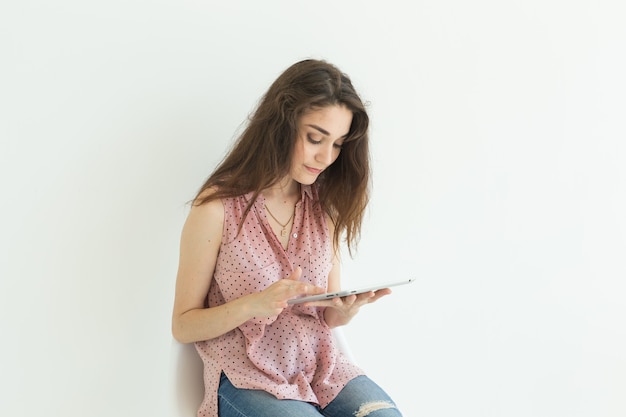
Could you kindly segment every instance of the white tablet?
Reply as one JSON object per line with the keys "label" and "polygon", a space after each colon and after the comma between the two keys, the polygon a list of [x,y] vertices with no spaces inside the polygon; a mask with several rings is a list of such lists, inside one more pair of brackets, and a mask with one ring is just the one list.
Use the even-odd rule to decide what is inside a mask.
{"label": "white tablet", "polygon": [[334,292],[315,295],[297,298],[289,300],[287,304],[295,304],[313,301],[327,300],[332,299],[338,297],[343,297],[354,294],[360,294],[365,292],[374,291],[378,290],[397,286],[411,283],[415,281],[415,278],[405,280],[391,283],[381,284],[364,288],[357,289],[345,290]]}

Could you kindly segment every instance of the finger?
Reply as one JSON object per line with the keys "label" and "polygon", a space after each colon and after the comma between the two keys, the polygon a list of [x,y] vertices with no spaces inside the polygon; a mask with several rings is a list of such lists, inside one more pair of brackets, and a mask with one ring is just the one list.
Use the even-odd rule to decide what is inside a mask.
{"label": "finger", "polygon": [[392,293],[392,292],[389,288],[377,291],[376,291],[375,295],[370,299],[370,302],[372,302],[376,301],[381,298]]}
{"label": "finger", "polygon": [[334,297],[336,298],[314,301],[313,301],[308,302],[300,304],[304,307],[341,307],[343,304],[342,299],[338,297]]}
{"label": "finger", "polygon": [[300,281],[295,281],[287,279],[282,280],[282,285],[283,293],[287,299],[297,298],[296,297],[322,294],[326,292],[324,288],[316,286],[312,284]]}
{"label": "finger", "polygon": [[372,302],[375,296],[375,292],[371,291],[363,293],[362,293],[357,296],[354,302],[354,303],[358,305],[363,305]]}
{"label": "finger", "polygon": [[282,285],[282,288],[286,290],[287,297],[292,298],[302,293],[302,284],[299,280],[302,274],[302,270],[300,267],[296,267],[289,276],[281,281]]}
{"label": "finger", "polygon": [[353,294],[342,298],[343,304],[347,307],[349,307],[353,305],[359,298],[359,296]]}
{"label": "finger", "polygon": [[325,289],[305,282],[298,282],[297,289],[298,293],[302,295],[312,295],[321,294],[325,292]]}
{"label": "finger", "polygon": [[297,281],[301,278],[302,272],[302,271],[301,267],[296,267],[292,273],[288,278],[288,279],[292,280]]}

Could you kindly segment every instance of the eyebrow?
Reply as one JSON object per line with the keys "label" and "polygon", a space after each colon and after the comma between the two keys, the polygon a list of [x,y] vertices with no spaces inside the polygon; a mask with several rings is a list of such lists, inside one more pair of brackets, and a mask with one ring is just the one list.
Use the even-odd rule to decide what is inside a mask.
{"label": "eyebrow", "polygon": [[[324,129],[317,125],[313,124],[307,124],[306,126],[313,128],[317,130],[321,133],[327,136],[330,136],[330,133]],[[347,137],[349,133],[349,132],[347,133],[339,138],[339,139],[343,139]]]}

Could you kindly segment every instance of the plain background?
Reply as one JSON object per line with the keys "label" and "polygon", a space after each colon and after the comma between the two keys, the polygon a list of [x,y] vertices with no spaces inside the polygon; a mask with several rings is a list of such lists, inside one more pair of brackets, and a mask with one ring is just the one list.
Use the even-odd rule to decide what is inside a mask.
{"label": "plain background", "polygon": [[619,0],[421,1],[153,1],[19,0],[0,5],[0,190],[2,196],[0,223],[0,416],[173,416],[170,319],[180,231],[194,193],[222,156],[271,81],[292,62],[308,57],[328,59],[350,75],[371,111],[374,178],[372,199],[356,258],[344,257],[344,285],[365,284],[414,275],[419,280],[364,310],[345,331],[356,359],[396,400],[406,416],[547,416],[626,416],[626,243],[625,26]]}

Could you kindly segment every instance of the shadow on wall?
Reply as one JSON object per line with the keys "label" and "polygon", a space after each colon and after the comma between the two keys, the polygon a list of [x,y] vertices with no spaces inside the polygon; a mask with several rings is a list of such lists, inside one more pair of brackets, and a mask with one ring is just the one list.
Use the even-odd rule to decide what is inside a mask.
{"label": "shadow on wall", "polygon": [[171,351],[171,366],[170,391],[174,397],[172,400],[174,412],[178,416],[196,416],[198,408],[203,400],[204,393],[203,370],[203,363],[198,354],[193,344],[181,344],[173,339]]}

